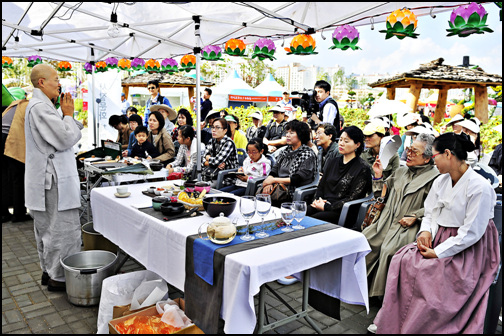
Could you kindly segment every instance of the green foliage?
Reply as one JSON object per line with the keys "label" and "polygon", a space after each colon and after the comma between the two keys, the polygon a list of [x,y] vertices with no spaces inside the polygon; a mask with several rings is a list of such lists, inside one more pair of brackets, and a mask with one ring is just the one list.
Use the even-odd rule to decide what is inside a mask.
{"label": "green foliage", "polygon": [[139,115],[143,118],[145,114],[145,106],[137,105],[131,105],[134,107],[138,110],[138,115]]}

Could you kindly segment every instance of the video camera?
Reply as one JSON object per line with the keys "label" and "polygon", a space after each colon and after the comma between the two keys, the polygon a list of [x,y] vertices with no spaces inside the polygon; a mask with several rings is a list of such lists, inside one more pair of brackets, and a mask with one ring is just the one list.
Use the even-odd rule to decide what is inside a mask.
{"label": "video camera", "polygon": [[314,89],[305,90],[301,91],[292,91],[291,94],[294,95],[300,95],[301,97],[292,99],[293,105],[295,107],[301,107],[302,111],[307,114],[308,122],[312,129],[315,129],[316,125],[314,121],[310,117],[315,113],[320,120],[322,120],[322,116],[319,108],[319,103],[315,100],[317,93]]}

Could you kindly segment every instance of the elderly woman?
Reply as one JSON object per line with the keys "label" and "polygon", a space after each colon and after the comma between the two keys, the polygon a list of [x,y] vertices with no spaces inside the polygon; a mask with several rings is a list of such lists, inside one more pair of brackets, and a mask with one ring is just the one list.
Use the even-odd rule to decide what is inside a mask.
{"label": "elderly woman", "polygon": [[[178,133],[177,140],[179,142],[180,146],[177,156],[174,162],[166,166],[170,174],[173,172],[183,173],[185,175],[191,174],[194,166],[196,165],[198,159],[197,152],[197,142],[195,139],[195,132],[192,126],[185,125],[178,128],[177,135]],[[200,156],[204,153],[205,148],[203,144],[200,144]]]}
{"label": "elderly woman", "polygon": [[383,304],[374,321],[378,333],[395,334],[482,334],[488,302],[488,290],[494,279],[499,266],[500,253],[498,233],[493,221],[496,198],[495,192],[486,180],[478,174],[466,163],[467,153],[474,150],[475,146],[465,134],[446,133],[435,139],[433,146],[433,158],[441,176],[435,180],[425,202],[425,215],[415,242],[402,247],[393,257],[390,265]]}
{"label": "elderly woman", "polygon": [[438,169],[434,166],[432,158],[432,144],[435,136],[425,133],[420,133],[410,147],[406,149],[407,155],[406,166],[400,167],[388,178],[384,181],[383,174],[383,168],[378,158],[373,166],[375,177],[373,181],[373,189],[382,193],[386,200],[386,204],[378,220],[371,225],[365,228],[362,232],[367,238],[372,250],[366,257],[369,292],[369,296],[384,296],[388,268],[393,255],[403,246],[415,240],[417,234],[424,215],[424,202],[435,180],[439,175]]}
{"label": "elderly woman", "polygon": [[319,219],[337,224],[340,216],[343,205],[346,202],[364,197],[371,192],[371,178],[370,167],[360,156],[364,146],[364,136],[361,130],[354,125],[344,128],[338,143],[339,156],[334,156],[327,161],[323,171],[323,175],[318,185],[313,202],[309,208],[306,215]]}
{"label": "elderly woman", "polygon": [[[318,148],[318,161],[320,164],[320,172],[323,172],[326,162],[331,158],[339,155],[338,147],[338,143],[336,141],[337,132],[336,128],[332,125],[327,123],[323,123],[318,126],[316,130],[315,137],[315,141]],[[363,147],[361,146],[361,152]]]}
{"label": "elderly woman", "polygon": [[175,154],[174,144],[173,143],[170,136],[164,127],[164,118],[160,112],[156,111],[155,112],[151,112],[148,121],[150,131],[149,132],[148,139],[157,149],[161,155],[152,159],[159,160],[164,165],[173,161]]}
{"label": "elderly woman", "polygon": [[112,115],[109,119],[109,125],[116,129],[119,133],[118,132],[118,137],[116,141],[117,142],[121,143],[121,148],[124,150],[128,148],[129,141],[130,135],[134,130],[131,130],[129,125],[128,118],[124,115]]}
{"label": "elderly woman", "polygon": [[234,141],[237,148],[245,149],[247,145],[248,142],[245,133],[243,133],[240,129],[240,123],[238,117],[237,117],[233,115],[227,115],[223,118],[228,122],[229,128],[227,134],[227,136],[231,138]]}
{"label": "elderly woman", "polygon": [[[212,186],[215,187],[219,170],[238,168],[238,160],[235,143],[226,135],[229,127],[227,121],[223,118],[215,118],[211,126],[212,132],[212,138],[207,145],[205,151],[203,161],[204,170],[203,175],[204,180],[212,183]],[[223,186],[233,185],[237,179],[230,175],[227,175],[223,180]]]}
{"label": "elderly woman", "polygon": [[291,200],[296,187],[304,186],[314,181],[317,170],[317,160],[316,155],[311,148],[307,146],[310,139],[310,129],[307,124],[297,120],[292,120],[285,125],[287,146],[279,155],[275,164],[272,168],[270,174],[263,182],[263,193],[271,193],[275,184],[280,183],[288,186],[288,191],[289,195],[287,199],[275,202],[272,202],[274,206],[278,206],[283,202]]}

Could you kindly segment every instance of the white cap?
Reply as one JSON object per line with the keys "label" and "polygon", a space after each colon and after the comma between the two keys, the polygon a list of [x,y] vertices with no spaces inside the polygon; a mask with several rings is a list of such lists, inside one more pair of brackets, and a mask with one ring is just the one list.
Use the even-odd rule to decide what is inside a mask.
{"label": "white cap", "polygon": [[434,135],[434,132],[423,124],[422,125],[416,126],[412,129],[405,132],[405,134],[411,136],[411,135],[415,135],[423,133],[431,134]]}
{"label": "white cap", "polygon": [[386,117],[377,117],[375,118],[374,118],[364,121],[365,126],[366,125],[370,123],[375,121],[382,124],[383,127],[386,128],[390,129],[391,128],[391,124],[389,119]]}
{"label": "white cap", "polygon": [[250,116],[251,118],[260,119],[258,120],[263,120],[263,116],[261,112],[257,111],[253,112]]}
{"label": "white cap", "polygon": [[397,120],[397,125],[400,127],[404,127],[416,123],[414,122],[418,122],[419,117],[420,116],[414,113],[407,113],[401,116],[398,115]]}
{"label": "white cap", "polygon": [[472,121],[467,119],[463,119],[458,125],[462,127],[466,128],[475,133],[480,133],[480,128],[477,124],[476,121]]}
{"label": "white cap", "polygon": [[286,111],[282,107],[277,105],[278,106],[275,106],[269,109],[268,112],[274,112],[272,113],[278,112],[285,113]]}
{"label": "white cap", "polygon": [[454,123],[464,120],[464,118],[461,114],[457,114],[445,125],[448,126],[452,126]]}

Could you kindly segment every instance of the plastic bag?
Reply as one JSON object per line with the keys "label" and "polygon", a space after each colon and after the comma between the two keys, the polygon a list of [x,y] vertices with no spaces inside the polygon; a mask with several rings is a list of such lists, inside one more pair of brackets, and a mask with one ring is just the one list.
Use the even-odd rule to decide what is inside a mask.
{"label": "plastic bag", "polygon": [[186,316],[184,312],[177,304],[177,303],[172,300],[168,299],[169,300],[157,302],[156,306],[157,312],[162,315],[161,321],[177,328],[183,329],[187,327],[192,324],[192,321]]}
{"label": "plastic bag", "polygon": [[163,299],[168,292],[168,287],[166,282],[161,279],[156,280],[148,281],[143,282],[138,286],[134,292],[131,304],[130,310],[136,310],[150,306]]}

